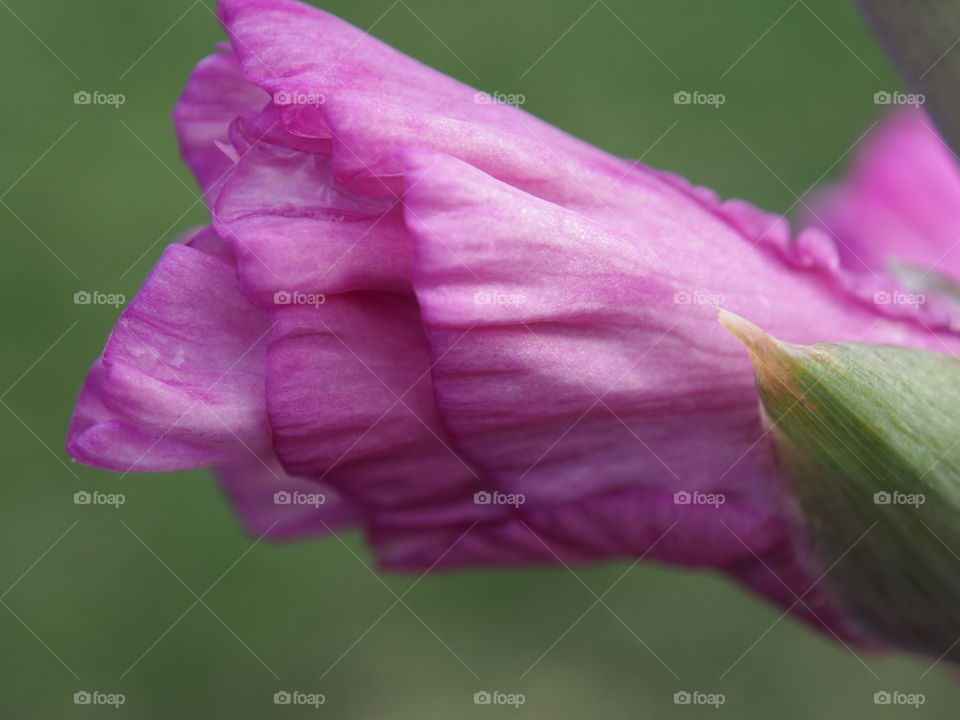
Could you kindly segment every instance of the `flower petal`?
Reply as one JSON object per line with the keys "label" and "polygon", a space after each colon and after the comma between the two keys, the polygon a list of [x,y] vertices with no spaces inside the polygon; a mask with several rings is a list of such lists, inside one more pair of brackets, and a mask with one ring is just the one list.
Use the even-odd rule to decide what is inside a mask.
{"label": "flower petal", "polygon": [[244,149],[228,180],[224,184],[215,207],[214,222],[220,233],[229,239],[237,259],[239,277],[246,296],[261,307],[273,307],[276,293],[301,292],[327,294],[357,290],[379,290],[410,293],[410,243],[400,210],[394,203],[357,196],[338,185],[331,172],[329,155],[306,153],[266,143],[257,143],[241,125],[236,128],[235,141]]}
{"label": "flower petal", "polygon": [[408,525],[454,522],[498,514],[496,509],[473,504],[473,493],[482,487],[482,480],[451,446],[433,405],[428,347],[420,327],[415,301],[391,293],[352,293],[334,296],[318,307],[292,306],[272,311],[277,330],[268,353],[267,398],[276,452],[289,472],[315,478],[331,485],[366,508],[373,522],[401,522]]}
{"label": "flower petal", "polygon": [[194,173],[204,193],[215,195],[218,182],[228,171],[233,161],[226,150],[229,146],[228,129],[234,119],[247,113],[259,111],[269,100],[269,96],[262,90],[244,79],[234,56],[228,53],[219,53],[206,58],[197,65],[172,113],[183,158]]}
{"label": "flower petal", "polygon": [[353,525],[362,519],[362,513],[354,504],[344,498],[332,488],[309,479],[288,475],[274,456],[243,458],[217,468],[222,488],[250,534],[275,540],[292,540],[326,534]]}
{"label": "flower petal", "polygon": [[[400,196],[404,187],[402,151],[409,147],[433,149],[462,159],[498,179],[633,235],[647,231],[646,216],[652,213],[702,242],[732,242],[731,250],[742,237],[728,232],[714,232],[718,219],[794,266],[816,270],[856,302],[895,319],[907,317],[935,330],[960,328],[960,307],[944,301],[910,305],[884,303],[882,299],[903,289],[904,281],[881,270],[858,275],[841,266],[836,242],[824,232],[807,231],[792,239],[785,219],[764,213],[738,201],[720,202],[711,191],[693,187],[682,179],[610,156],[565,134],[513,106],[504,105],[409,58],[341,20],[291,0],[222,0],[219,10],[246,78],[275,96],[313,98],[309,103],[273,104],[258,115],[257,126],[280,120],[285,130],[272,141],[305,151],[307,138],[317,144],[311,152],[332,152],[332,169],[340,186],[371,197]],[[687,217],[673,210],[692,202],[701,210]]]}
{"label": "flower petal", "polygon": [[[565,133],[518,108],[498,102],[468,86],[426,66],[338,18],[292,0],[220,0],[219,13],[246,78],[267,91],[276,101],[280,96],[312,98],[314,103],[281,105],[277,110],[292,138],[332,138],[334,143],[334,168],[338,178],[350,188],[374,196],[398,194],[403,182],[396,176],[400,169],[390,155],[409,144],[458,155],[493,175],[560,203],[584,197],[582,186],[631,174],[631,166]],[[635,172],[631,182],[643,183],[643,176]]]}
{"label": "flower petal", "polygon": [[248,304],[241,295],[233,269],[218,258],[186,245],[169,246],[141,289],[122,314],[79,399],[67,444],[69,453],[82,462],[123,472],[183,469],[219,463],[248,452],[270,448],[270,434],[264,404],[264,366],[269,320],[265,313]]}
{"label": "flower petal", "polygon": [[960,165],[938,135],[933,124],[923,111],[905,108],[889,115],[869,134],[855,160],[848,176],[834,187],[820,194],[812,205],[811,219],[840,238],[844,263],[854,272],[863,272],[868,268],[885,268],[894,261],[949,274],[960,281]]}
{"label": "flower petal", "polygon": [[785,524],[753,521],[747,509],[782,520],[786,513],[757,410],[751,367],[718,325],[710,301],[751,315],[795,339],[856,339],[960,350],[956,337],[937,338],[910,323],[893,323],[839,295],[817,271],[798,272],[770,254],[757,252],[723,220],[694,204],[674,205],[675,218],[663,212],[638,213],[647,226],[642,234],[628,235],[514,189],[453,158],[422,152],[407,152],[405,211],[415,243],[414,284],[434,358],[434,391],[439,411],[459,450],[501,490],[526,494],[531,507],[586,502],[595,496],[632,489],[644,496],[619,522],[662,530],[691,512],[673,502],[673,493],[687,491],[724,494],[727,503],[689,525],[690,562],[716,562],[716,553],[732,558],[749,546],[754,552],[782,538],[764,536],[763,531],[786,532]]}

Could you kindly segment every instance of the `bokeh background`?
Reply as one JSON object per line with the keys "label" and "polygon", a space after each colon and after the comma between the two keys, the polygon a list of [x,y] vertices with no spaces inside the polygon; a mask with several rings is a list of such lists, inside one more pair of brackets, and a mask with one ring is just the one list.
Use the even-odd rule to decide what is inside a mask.
{"label": "bokeh background", "polygon": [[[633,567],[595,607],[592,592],[603,594],[630,566],[467,572],[417,578],[372,573],[359,536],[290,545],[257,544],[240,530],[207,472],[119,477],[71,463],[61,448],[75,393],[119,312],[110,306],[75,306],[75,291],[134,294],[155,259],[179,231],[207,220],[191,177],[180,163],[168,114],[192,66],[224,37],[208,0],[71,0],[0,0],[3,159],[0,168],[2,315],[0,539],[0,716],[13,718],[130,717],[264,718],[272,717],[394,718],[796,718],[955,717],[959,691],[945,669],[902,656],[861,658],[814,634],[718,576],[645,564]],[[669,170],[774,211],[790,211],[811,185],[842,172],[846,154],[881,112],[872,95],[900,86],[852,5],[834,0],[485,0],[324,0],[323,6],[425,62],[484,90],[525,95],[527,110],[614,153]],[[881,690],[925,693],[922,708],[877,708],[872,695]],[[326,695],[322,708],[276,707],[274,692],[294,689]],[[722,708],[676,706],[672,695],[681,689],[724,693]],[[481,689],[525,694],[522,708],[475,706],[472,695]],[[72,695],[83,690],[125,694],[121,709],[75,706]],[[73,494],[80,490],[124,493],[120,509],[74,505]],[[126,95],[120,107],[74,105],[73,94],[85,90]],[[723,107],[675,105],[674,92],[724,93]]]}

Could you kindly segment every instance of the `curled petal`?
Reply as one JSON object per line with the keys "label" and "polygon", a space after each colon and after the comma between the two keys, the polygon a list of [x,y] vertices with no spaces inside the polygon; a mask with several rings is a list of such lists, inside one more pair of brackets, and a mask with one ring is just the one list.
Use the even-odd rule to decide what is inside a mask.
{"label": "curled petal", "polygon": [[194,173],[204,193],[215,195],[219,182],[229,170],[233,161],[228,135],[228,128],[234,119],[247,113],[259,111],[269,100],[269,96],[262,90],[244,79],[234,56],[228,53],[219,53],[203,59],[194,70],[172,114],[184,160]]}

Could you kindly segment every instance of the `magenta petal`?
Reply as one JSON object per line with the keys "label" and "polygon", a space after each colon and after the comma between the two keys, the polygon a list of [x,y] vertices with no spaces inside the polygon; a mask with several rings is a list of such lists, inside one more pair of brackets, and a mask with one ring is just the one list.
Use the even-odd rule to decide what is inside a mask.
{"label": "magenta petal", "polygon": [[845,264],[853,271],[862,273],[868,269],[885,268],[893,260],[925,269],[934,269],[960,280],[960,164],[938,135],[932,122],[922,110],[901,109],[887,116],[864,140],[848,176],[834,187],[820,194],[813,204],[809,220],[824,227],[839,238]]}
{"label": "magenta petal", "polygon": [[[769,526],[773,519],[763,520],[760,515],[725,520],[727,524],[715,537],[707,537],[697,525],[707,511],[691,514],[662,513],[668,503],[650,503],[651,495],[628,491],[546,510],[527,511],[495,521],[428,530],[374,526],[369,536],[382,567],[395,570],[452,570],[477,566],[576,565],[622,557],[626,560],[642,557],[689,565],[702,561],[722,571],[817,629],[850,642],[869,643],[857,626],[844,616],[818,580],[818,573],[802,562],[804,550]],[[762,554],[738,553],[727,540],[737,526],[741,551],[749,543]]]}
{"label": "magenta petal", "polygon": [[256,537],[265,536],[271,539],[286,540],[322,535],[348,527],[358,522],[363,517],[358,508],[332,488],[309,479],[288,475],[274,456],[248,456],[217,468],[222,488],[248,531]]}
{"label": "magenta petal", "polygon": [[615,558],[645,557],[688,566],[737,566],[755,558],[746,547],[764,555],[784,540],[775,516],[743,506],[726,508],[677,506],[671,493],[633,486],[617,492],[591,494],[575,502],[553,504],[527,499],[521,511],[493,521],[485,519],[475,525],[461,523],[429,532],[418,529],[419,535],[402,528],[377,526],[372,537],[384,564],[395,567],[429,566],[435,562],[442,568],[485,565],[553,564],[559,560],[568,563],[583,563]]}
{"label": "magenta petal", "polygon": [[[935,339],[918,324],[893,324],[840,294],[818,270],[798,272],[773,256],[757,252],[725,221],[690,201],[679,203],[670,187],[662,189],[663,210],[635,216],[633,222],[645,230],[628,235],[515,189],[454,158],[408,151],[405,208],[415,243],[414,285],[434,357],[434,392],[441,417],[460,451],[500,489],[527,495],[527,511],[572,503],[582,514],[603,493],[641,492],[643,501],[612,504],[606,528],[621,552],[636,551],[627,527],[656,531],[692,514],[671,501],[674,492],[695,490],[727,496],[721,509],[681,525],[654,557],[678,543],[670,561],[716,564],[745,552],[744,542],[755,552],[783,539],[785,508],[757,411],[752,368],[737,346],[716,324],[713,302],[746,314],[791,340],[873,340],[958,349],[957,338]],[[560,532],[573,538],[577,525],[571,510]],[[572,544],[589,548],[587,535]]]}
{"label": "magenta petal", "polygon": [[273,311],[277,329],[268,354],[267,399],[276,452],[289,472],[316,478],[332,485],[373,512],[386,516],[412,514],[427,521],[458,520],[491,514],[472,504],[472,494],[480,485],[479,477],[451,446],[437,416],[431,387],[429,349],[419,325],[415,302],[390,293],[336,295],[319,307],[290,307]]}
{"label": "magenta petal", "polygon": [[290,292],[325,296],[348,291],[377,290],[410,293],[410,244],[400,211],[376,219],[347,222],[320,219],[264,217],[252,218],[230,225],[238,258],[239,276],[245,293],[251,301],[262,307],[271,307]]}
{"label": "magenta petal", "polygon": [[82,462],[125,472],[183,469],[223,462],[238,455],[270,447],[263,392],[266,342],[270,327],[266,314],[245,302],[231,267],[215,257],[182,244],[169,246],[140,291],[122,314],[79,399],[67,443],[69,453]]}
{"label": "magenta petal", "polygon": [[[746,549],[722,524],[750,537],[758,553],[778,526],[763,519],[779,515],[776,486],[755,481],[772,474],[769,456],[754,446],[762,431],[751,392],[752,374],[731,352],[726,358],[703,340],[710,337],[723,349],[722,332],[715,332],[710,308],[676,304],[674,296],[685,285],[665,263],[658,267],[653,249],[638,249],[629,238],[610,231],[578,215],[515,190],[458,161],[425,154],[409,155],[411,188],[404,202],[416,244],[415,286],[435,358],[433,374],[437,406],[458,447],[503,490],[526,494],[530,510],[571,503],[565,515],[571,522],[559,532],[575,535],[578,515],[584,522],[596,497],[632,490],[639,496],[610,504],[606,534],[599,542],[586,534],[575,543],[596,553],[627,554],[683,517],[688,520],[657,553],[666,553],[676,543],[685,549],[669,555],[695,564],[742,556]],[[673,493],[685,490],[726,493],[729,501],[722,511],[693,515],[673,502]],[[652,219],[650,232],[663,236],[670,227],[657,228]]]}

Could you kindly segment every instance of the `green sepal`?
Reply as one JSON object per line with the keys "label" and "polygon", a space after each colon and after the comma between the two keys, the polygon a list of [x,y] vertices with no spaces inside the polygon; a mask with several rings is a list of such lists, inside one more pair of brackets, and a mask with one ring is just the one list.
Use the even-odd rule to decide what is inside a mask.
{"label": "green sepal", "polygon": [[960,662],[960,360],[952,356],[903,347],[855,343],[796,345],[780,342],[743,319],[721,310],[720,321],[747,347],[754,365],[762,409],[786,483],[799,507],[807,537],[820,566],[824,584],[854,621],[880,643],[937,658]]}

